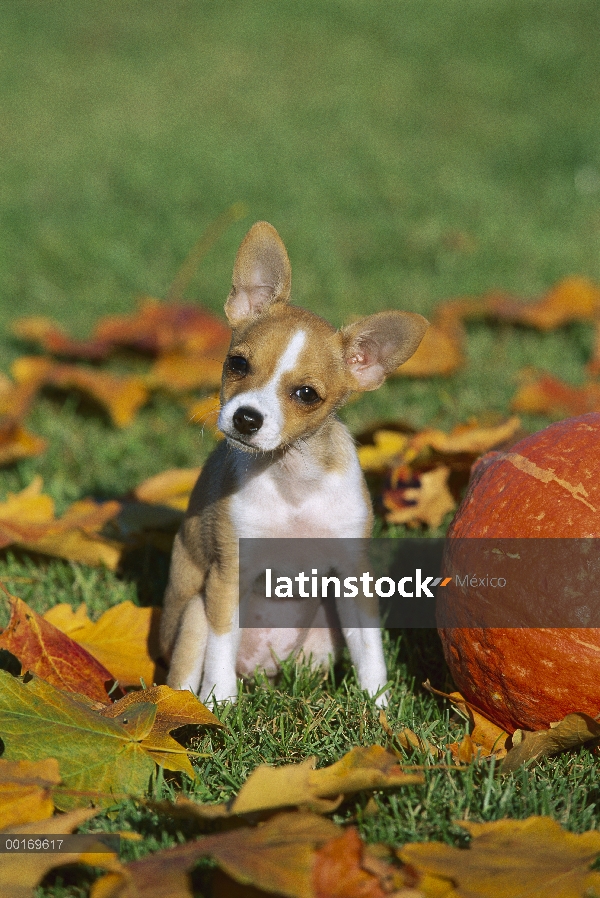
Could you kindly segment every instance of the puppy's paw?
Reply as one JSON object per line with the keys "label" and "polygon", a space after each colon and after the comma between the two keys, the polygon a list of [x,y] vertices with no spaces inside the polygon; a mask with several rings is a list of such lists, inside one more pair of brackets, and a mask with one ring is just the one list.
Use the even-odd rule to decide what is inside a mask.
{"label": "puppy's paw", "polygon": [[228,701],[232,703],[236,703],[238,694],[237,683],[237,679],[235,678],[224,680],[214,683],[203,681],[200,693],[200,699],[204,704],[211,699],[218,702]]}

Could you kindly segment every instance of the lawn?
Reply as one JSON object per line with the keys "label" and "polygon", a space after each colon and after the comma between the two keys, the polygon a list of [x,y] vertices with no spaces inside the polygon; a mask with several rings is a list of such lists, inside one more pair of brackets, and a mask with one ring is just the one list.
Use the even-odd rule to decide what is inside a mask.
{"label": "lawn", "polygon": [[[431,315],[439,300],[503,289],[525,297],[540,295],[561,278],[576,273],[600,282],[600,7],[592,0],[454,0],[255,2],[67,0],[60,4],[7,0],[2,6],[0,177],[0,372],[31,349],[11,335],[10,324],[18,315],[50,315],[76,336],[85,336],[101,315],[131,311],[139,294],[163,297],[189,250],[205,228],[233,203],[245,203],[248,216],[232,225],[202,261],[186,295],[214,312],[222,311],[238,242],[253,221],[266,218],[278,228],[292,261],[295,300],[340,325],[356,316],[394,307]],[[347,664],[327,680],[289,665],[275,688],[247,683],[237,706],[220,710],[229,730],[201,738],[198,781],[183,788],[205,802],[231,797],[258,762],[291,762],[316,754],[319,765],[334,761],[356,743],[386,742],[377,714],[358,692]],[[102,414],[74,397],[48,394],[36,404],[27,424],[50,443],[46,454],[0,470],[0,500],[40,474],[59,511],[81,497],[114,498],[160,470],[202,464],[214,442],[190,421],[182,404],[158,394],[127,429],[116,430]],[[427,772],[426,784],[376,798],[378,813],[359,800],[347,811],[369,841],[401,842],[430,839],[460,842],[456,819],[488,820],[548,813],[576,833],[598,826],[596,760],[582,750],[499,779],[487,764]],[[476,322],[468,326],[467,365],[450,378],[396,379],[348,406],[341,414],[354,433],[382,418],[446,429],[474,417],[507,416],[520,369],[531,365],[578,384],[593,341],[592,328],[578,323],[549,334]],[[87,604],[93,616],[127,598],[141,604],[160,603],[169,559],[149,550],[134,571],[121,575],[73,564],[1,553],[0,579],[39,612],[61,601]],[[393,727],[407,726],[440,745],[463,726],[444,704],[420,687],[427,677],[440,689],[450,686],[435,632],[406,632],[386,643],[395,688],[387,719]],[[145,841],[126,846],[131,857],[177,841],[177,826],[132,803],[123,803],[105,822],[107,829],[137,829]],[[53,883],[42,894],[59,898],[87,894],[82,886]],[[549,418],[523,416],[525,430],[541,429]],[[158,777],[155,794],[174,795],[174,783]]]}

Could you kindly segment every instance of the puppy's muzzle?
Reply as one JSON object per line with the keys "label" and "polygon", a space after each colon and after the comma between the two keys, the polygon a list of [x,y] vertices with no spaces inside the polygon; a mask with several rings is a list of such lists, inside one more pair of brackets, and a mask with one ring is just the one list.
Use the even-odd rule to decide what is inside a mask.
{"label": "puppy's muzzle", "polygon": [[239,434],[250,436],[259,431],[263,423],[263,415],[257,410],[251,407],[242,406],[236,410],[232,418],[233,425]]}

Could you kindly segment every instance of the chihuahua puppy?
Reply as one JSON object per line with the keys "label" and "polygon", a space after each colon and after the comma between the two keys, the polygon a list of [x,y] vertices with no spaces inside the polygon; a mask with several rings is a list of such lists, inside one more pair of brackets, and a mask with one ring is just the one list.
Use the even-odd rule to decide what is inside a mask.
{"label": "chihuahua puppy", "polygon": [[[278,659],[301,653],[312,663],[327,666],[341,643],[340,628],[327,625],[298,628],[239,628],[238,539],[244,537],[370,537],[373,513],[352,437],[335,415],[353,391],[373,390],[416,350],[429,324],[423,316],[409,312],[391,311],[370,315],[338,331],[318,315],[290,304],[291,268],[284,244],[272,225],[258,221],[243,238],[234,264],[232,288],[224,309],[234,332],[223,370],[218,427],[226,437],[208,459],[192,492],[187,513],[175,540],[160,629],[161,650],[170,661],[169,686],[199,692],[201,699],[236,700],[238,676],[251,676],[258,666],[273,674]],[[336,599],[336,611],[360,687],[384,703],[387,678],[376,599]]]}

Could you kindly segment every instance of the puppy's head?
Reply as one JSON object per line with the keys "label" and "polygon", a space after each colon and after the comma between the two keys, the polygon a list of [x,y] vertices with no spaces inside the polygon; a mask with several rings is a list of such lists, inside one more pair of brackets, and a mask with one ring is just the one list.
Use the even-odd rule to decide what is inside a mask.
{"label": "puppy's head", "polygon": [[372,315],[338,331],[323,319],[309,311],[288,305],[291,286],[291,269],[285,248],[275,229],[266,222],[257,222],[243,240],[237,255],[233,275],[233,285],[224,309],[233,330],[231,345],[224,365],[218,426],[230,441],[249,451],[269,452],[289,446],[317,431],[334,410],[343,404],[351,392],[376,389],[392,371],[415,352],[428,326],[426,319],[415,313],[392,311]]}

